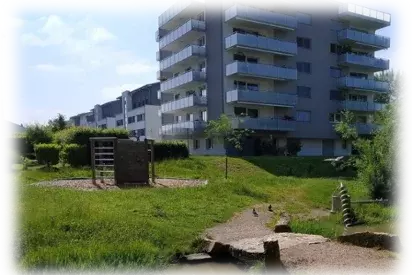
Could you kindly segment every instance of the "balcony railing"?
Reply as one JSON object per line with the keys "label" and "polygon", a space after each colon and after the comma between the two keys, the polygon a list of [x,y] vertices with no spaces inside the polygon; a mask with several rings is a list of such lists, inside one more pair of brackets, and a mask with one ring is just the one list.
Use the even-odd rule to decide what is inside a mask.
{"label": "balcony railing", "polygon": [[389,60],[385,59],[372,57],[368,56],[355,54],[351,53],[347,53],[339,55],[338,59],[338,63],[342,65],[347,64],[361,66],[380,71],[381,70],[388,70],[389,68]]}
{"label": "balcony railing", "polygon": [[186,121],[184,122],[180,122],[171,124],[163,125],[162,124],[161,130],[161,134],[164,135],[169,135],[182,136],[194,134],[203,132],[206,126],[206,122],[204,121]]}
{"label": "balcony railing", "polygon": [[161,49],[174,42],[180,39],[187,34],[191,32],[204,32],[206,28],[205,21],[202,21],[191,19],[185,23],[174,30],[170,32],[160,39],[159,44],[160,49]]}
{"label": "balcony railing", "polygon": [[287,55],[291,56],[297,54],[297,44],[295,43],[274,39],[262,36],[258,36],[249,34],[244,34],[236,33],[226,37],[225,42],[226,49],[235,48],[233,47],[252,49],[257,51],[275,53],[273,54]]}
{"label": "balcony railing", "polygon": [[161,105],[161,111],[164,113],[172,112],[174,111],[192,107],[199,106],[206,106],[207,104],[207,97],[203,96],[200,96],[193,95],[173,101],[165,103]]}
{"label": "balcony railing", "polygon": [[342,18],[350,20],[354,20],[358,21],[361,20],[365,23],[369,23],[377,27],[382,27],[389,26],[391,22],[391,16],[390,14],[371,9],[357,5],[348,3],[344,3],[339,6],[338,15]]}
{"label": "balcony railing", "polygon": [[347,29],[345,29],[338,32],[338,41],[342,43],[348,41],[364,45],[366,45],[380,49],[386,49],[390,47],[390,38],[388,37],[383,36],[374,34],[364,33],[359,31]]}
{"label": "balcony railing", "polygon": [[259,130],[282,131],[294,131],[296,128],[296,122],[292,120],[285,120],[278,118],[258,118],[242,117],[232,119],[232,124],[233,128],[250,129],[255,130]]}
{"label": "balcony railing", "polygon": [[277,13],[256,8],[240,5],[235,5],[225,11],[225,20],[226,22],[234,20],[241,20],[269,27],[290,30],[295,30],[297,27],[297,19],[294,17],[289,15]]}
{"label": "balcony railing", "polygon": [[341,108],[353,111],[359,111],[370,112],[381,111],[385,108],[386,104],[372,102],[368,102],[354,101],[346,100],[340,102]]}
{"label": "balcony railing", "polygon": [[363,79],[355,77],[342,77],[338,79],[337,84],[338,87],[341,88],[351,89],[364,90],[380,92],[388,92],[389,90],[389,84],[388,82],[384,82],[378,81],[371,79]]}
{"label": "balcony railing", "polygon": [[292,107],[296,105],[297,101],[297,94],[276,93],[272,91],[257,91],[240,89],[237,89],[226,92],[226,103],[245,103],[261,105],[279,106]]}
{"label": "balcony railing", "polygon": [[181,0],[168,9],[158,17],[158,23],[159,27],[162,27],[170,29],[170,26],[173,26],[173,21],[176,21],[173,19],[175,19],[179,18],[182,13],[186,10],[193,12],[194,15],[198,14],[204,7],[203,7],[202,3],[199,3],[199,1],[189,0]]}
{"label": "balcony railing", "polygon": [[267,64],[255,63],[251,63],[238,61],[234,61],[226,66],[226,76],[229,76],[237,74],[242,75],[256,77],[272,79],[279,80],[297,80],[297,71],[296,69],[280,67],[272,65]]}
{"label": "balcony railing", "polygon": [[195,57],[199,56],[200,57],[204,57],[206,54],[206,50],[204,46],[203,46],[192,45],[185,48],[179,52],[168,57],[160,62],[160,70],[164,70],[187,59],[191,57]]}
{"label": "balcony railing", "polygon": [[355,127],[356,129],[358,134],[363,135],[369,135],[373,133],[378,130],[380,126],[378,124],[370,123],[355,123]]}
{"label": "balcony railing", "polygon": [[183,87],[182,88],[188,84],[200,82],[204,82],[206,79],[206,74],[205,72],[197,71],[190,71],[183,74],[163,82],[161,82],[160,86],[160,90],[161,92],[165,92],[169,90],[174,89],[181,87]]}

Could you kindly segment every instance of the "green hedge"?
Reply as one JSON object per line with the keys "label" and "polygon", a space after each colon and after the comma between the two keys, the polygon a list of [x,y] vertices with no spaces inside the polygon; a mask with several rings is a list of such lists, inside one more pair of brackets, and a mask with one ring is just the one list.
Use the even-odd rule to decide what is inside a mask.
{"label": "green hedge", "polygon": [[12,170],[12,165],[16,163],[21,163],[21,156],[19,153],[19,152],[12,150],[8,148],[2,148],[1,151],[2,159],[1,170],[7,172],[13,171]]}
{"label": "green hedge", "polygon": [[36,158],[39,164],[42,164],[50,166],[51,165],[55,165],[59,163],[59,156],[61,147],[59,145],[55,144],[36,144],[34,148],[36,156]]}
{"label": "green hedge", "polygon": [[34,147],[28,141],[27,137],[24,135],[17,135],[19,136],[14,136],[12,139],[12,143],[14,147],[14,150],[18,156],[25,157],[27,157],[27,155],[35,153],[34,152]]}
{"label": "green hedge", "polygon": [[189,156],[189,151],[186,144],[181,142],[160,142],[154,144],[155,160],[155,161],[159,161],[167,159],[188,158]]}
{"label": "green hedge", "polygon": [[77,167],[86,166],[89,164],[88,161],[89,151],[87,151],[87,146],[83,145],[73,144],[68,144],[63,146],[61,151],[60,154],[60,159],[62,163],[67,164],[68,164],[73,167]]}

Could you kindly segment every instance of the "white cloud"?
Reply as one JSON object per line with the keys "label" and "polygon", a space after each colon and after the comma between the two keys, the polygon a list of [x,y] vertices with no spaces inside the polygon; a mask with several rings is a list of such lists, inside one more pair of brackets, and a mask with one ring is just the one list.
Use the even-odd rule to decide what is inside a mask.
{"label": "white cloud", "polygon": [[89,33],[91,40],[96,42],[97,43],[109,40],[113,40],[117,38],[111,33],[104,28],[98,27],[89,31]]}
{"label": "white cloud", "polygon": [[104,100],[113,100],[120,96],[121,96],[122,92],[127,91],[125,90],[131,91],[140,87],[144,85],[145,84],[125,84],[121,85],[108,87],[103,88],[101,92],[102,96]]}
{"label": "white cloud", "polygon": [[35,66],[34,67],[34,68],[40,71],[49,72],[56,72],[73,73],[77,73],[85,71],[81,68],[75,67],[77,66],[69,65],[59,66],[51,64],[39,64]]}
{"label": "white cloud", "polygon": [[136,74],[154,72],[159,68],[156,64],[152,64],[149,62],[136,62],[134,63],[128,64],[124,64],[116,66],[116,70],[117,74],[121,75]]}
{"label": "white cloud", "polygon": [[15,28],[19,28],[23,26],[25,22],[24,20],[16,17],[8,16],[6,14],[4,21],[4,27],[7,29]]}
{"label": "white cloud", "polygon": [[395,50],[390,50],[379,52],[375,56],[389,59],[389,64],[391,69],[398,70],[406,71],[407,72],[411,72],[412,58],[410,55],[412,52],[412,47],[410,47],[404,46],[406,47],[401,47]]}

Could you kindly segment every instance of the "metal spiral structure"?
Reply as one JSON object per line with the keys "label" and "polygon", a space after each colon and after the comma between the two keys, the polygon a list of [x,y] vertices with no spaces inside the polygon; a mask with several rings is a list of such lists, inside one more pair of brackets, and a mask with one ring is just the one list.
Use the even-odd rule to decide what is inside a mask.
{"label": "metal spiral structure", "polygon": [[339,189],[339,193],[341,201],[343,216],[344,221],[344,225],[347,227],[352,225],[354,221],[354,217],[353,212],[351,208],[350,198],[348,194],[348,192],[345,186],[341,182]]}

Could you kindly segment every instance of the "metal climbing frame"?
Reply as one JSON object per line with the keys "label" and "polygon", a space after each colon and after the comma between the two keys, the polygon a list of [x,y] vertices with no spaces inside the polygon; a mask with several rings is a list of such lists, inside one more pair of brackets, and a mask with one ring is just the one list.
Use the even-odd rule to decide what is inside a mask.
{"label": "metal climbing frame", "polygon": [[92,175],[93,183],[96,183],[96,179],[99,178],[102,183],[106,180],[110,179],[114,181],[114,184],[116,184],[115,168],[115,155],[117,143],[117,138],[113,137],[96,137],[94,138],[90,138],[91,152]]}

